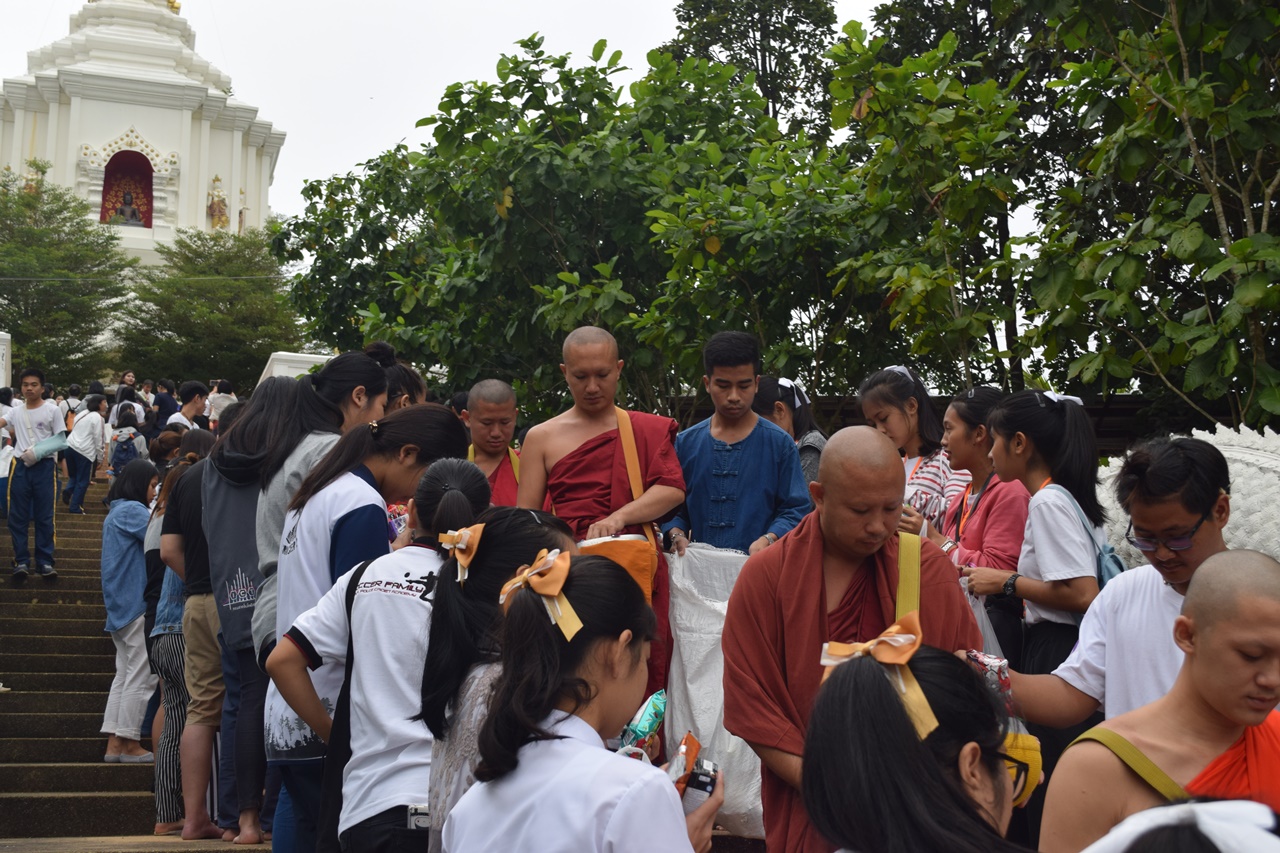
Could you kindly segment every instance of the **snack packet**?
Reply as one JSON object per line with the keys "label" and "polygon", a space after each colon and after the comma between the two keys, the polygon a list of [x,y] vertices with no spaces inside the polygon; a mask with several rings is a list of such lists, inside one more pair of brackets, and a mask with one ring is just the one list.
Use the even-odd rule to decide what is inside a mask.
{"label": "snack packet", "polygon": [[665,715],[667,695],[665,690],[659,690],[648,699],[641,707],[631,721],[623,730],[621,738],[621,746],[626,747],[643,745],[645,741],[655,736],[658,729],[663,721]]}

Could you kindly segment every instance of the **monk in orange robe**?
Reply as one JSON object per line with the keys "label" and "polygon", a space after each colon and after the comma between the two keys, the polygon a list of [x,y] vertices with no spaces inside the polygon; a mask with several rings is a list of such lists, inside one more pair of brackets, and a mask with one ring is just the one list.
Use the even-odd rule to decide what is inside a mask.
{"label": "monk in orange robe", "polygon": [[[870,427],[853,427],[833,434],[822,454],[818,479],[809,486],[815,509],[776,544],[748,558],[730,598],[722,640],[724,659],[724,723],[729,732],[747,741],[763,762],[762,795],[767,846],[771,853],[828,853],[836,848],[811,826],[800,795],[801,763],[808,718],[822,678],[821,654],[823,642],[866,642],[894,623],[899,578],[897,525],[903,510],[904,469],[893,443]],[[921,541],[921,586],[919,607],[924,643],[949,650],[982,648],[982,636],[960,586],[956,568],[935,544]]]}
{"label": "monk in orange robe", "polygon": [[468,395],[467,406],[460,415],[471,434],[471,444],[468,457],[489,477],[492,504],[496,506],[516,506],[519,481],[519,455],[511,446],[514,435],[518,413],[514,389],[507,383],[496,379],[482,380],[472,387]]}
{"label": "monk in orange robe", "polygon": [[[1183,608],[1174,625],[1174,640],[1184,653],[1183,665],[1170,692],[1159,700],[1109,720],[1083,736],[1065,752],[1052,777],[1046,800],[1040,850],[1050,853],[1075,853],[1087,847],[1131,814],[1185,796],[1254,800],[1280,811],[1280,714],[1274,709],[1280,701],[1280,562],[1258,552],[1228,549],[1204,561],[1189,584]],[[1121,755],[1130,749],[1150,764],[1141,775]]]}
{"label": "monk in orange robe", "polygon": [[[618,413],[614,401],[623,362],[613,335],[597,327],[580,327],[569,334],[564,344],[562,370],[575,403],[568,411],[530,429],[523,446],[517,506],[540,509],[549,497],[556,515],[565,521],[580,539],[594,539],[627,534],[643,534],[645,526],[668,518],[684,502],[684,479],[674,447],[677,424],[669,418],[627,411],[637,446],[643,493],[634,499],[618,429]],[[658,635],[651,647],[648,686],[651,692],[664,686],[670,653],[668,610],[669,593],[667,567],[659,547],[657,573],[653,581],[652,602],[658,621]]]}

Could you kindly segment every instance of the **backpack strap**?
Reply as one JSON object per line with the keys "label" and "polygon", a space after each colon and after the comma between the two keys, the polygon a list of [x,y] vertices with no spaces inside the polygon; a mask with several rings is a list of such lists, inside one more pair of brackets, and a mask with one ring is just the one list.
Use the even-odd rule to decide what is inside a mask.
{"label": "backpack strap", "polygon": [[918,535],[907,533],[899,533],[899,556],[898,560],[899,578],[895,610],[895,619],[900,620],[909,613],[919,610],[921,589],[921,541]]}
{"label": "backpack strap", "polygon": [[[644,491],[638,456],[638,450],[633,429],[628,412],[620,407],[615,407],[619,433],[619,439],[622,445],[632,493],[633,499],[638,499],[643,495]],[[652,522],[643,524],[645,534],[651,544],[657,551],[661,552],[654,535]]]}
{"label": "backpack strap", "polygon": [[1170,802],[1188,799],[1189,793],[1163,771],[1133,744],[1114,731],[1100,727],[1094,727],[1076,738],[1071,745],[1085,741],[1092,741],[1102,744],[1154,790]]}

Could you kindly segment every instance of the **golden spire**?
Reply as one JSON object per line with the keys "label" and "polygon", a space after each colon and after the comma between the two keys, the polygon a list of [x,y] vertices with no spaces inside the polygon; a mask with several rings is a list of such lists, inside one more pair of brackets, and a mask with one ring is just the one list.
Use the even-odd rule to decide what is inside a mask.
{"label": "golden spire", "polygon": [[176,0],[167,0],[168,6],[171,12],[175,14],[179,14],[181,7],[181,3]]}

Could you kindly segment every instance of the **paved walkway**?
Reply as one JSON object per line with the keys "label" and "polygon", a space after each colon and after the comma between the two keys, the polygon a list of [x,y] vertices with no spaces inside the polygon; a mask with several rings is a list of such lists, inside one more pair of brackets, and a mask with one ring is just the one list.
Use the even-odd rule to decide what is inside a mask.
{"label": "paved walkway", "polygon": [[154,853],[164,853],[168,851],[182,851],[186,853],[231,853],[238,850],[270,850],[270,843],[240,846],[219,841],[197,842],[184,842],[177,836],[127,836],[125,837],[0,839],[0,853]]}

